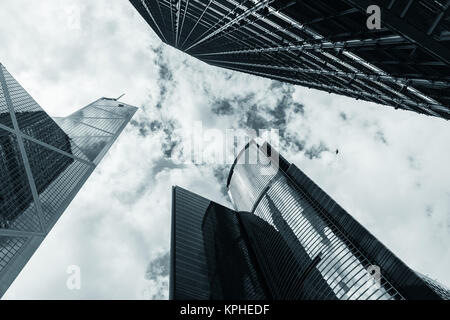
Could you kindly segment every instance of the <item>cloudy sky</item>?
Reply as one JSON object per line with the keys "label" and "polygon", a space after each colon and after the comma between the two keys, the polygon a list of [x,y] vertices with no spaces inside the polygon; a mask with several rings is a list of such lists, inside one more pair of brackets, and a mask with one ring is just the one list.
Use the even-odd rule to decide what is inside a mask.
{"label": "cloudy sky", "polygon": [[[450,252],[450,125],[447,121],[268,80],[261,78],[211,67],[163,44],[126,0],[39,0],[3,0],[0,15],[0,61],[48,113],[54,116],[65,116],[102,96],[116,97],[126,92],[123,101],[141,108],[129,125],[5,295],[3,299],[167,299],[167,268],[170,226],[171,185],[179,185],[223,204],[229,204],[224,192],[224,179],[230,167],[228,163],[185,165],[178,162],[184,134],[201,122],[204,130],[217,129],[223,132],[229,128],[278,129],[281,137],[281,150],[284,156],[299,167],[411,267],[450,286]],[[67,290],[67,268],[72,265],[81,266],[81,290]],[[205,141],[206,149],[215,142]]]}

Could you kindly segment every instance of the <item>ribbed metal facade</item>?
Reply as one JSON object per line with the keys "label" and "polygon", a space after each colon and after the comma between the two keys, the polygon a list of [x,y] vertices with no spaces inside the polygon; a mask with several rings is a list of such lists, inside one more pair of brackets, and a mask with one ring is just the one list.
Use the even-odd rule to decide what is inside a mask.
{"label": "ribbed metal facade", "polygon": [[170,298],[176,300],[205,300],[210,298],[209,282],[204,245],[202,227],[203,217],[211,202],[204,198],[179,187],[174,187],[172,191],[172,226],[170,275],[171,273],[170,288]]}
{"label": "ribbed metal facade", "polygon": [[136,108],[108,98],[102,98],[69,116],[64,118],[51,118],[42,109],[0,63],[0,295],[1,297],[19,273],[77,193],[137,110]]}
{"label": "ribbed metal facade", "polygon": [[[194,287],[183,287],[183,299],[270,299],[293,300],[373,300],[436,299],[448,299],[450,291],[436,282],[413,271],[383,245],[293,164],[289,163],[267,144],[259,145],[252,140],[240,153],[231,169],[228,181],[228,188],[235,210],[221,206],[184,190],[182,201],[176,192],[174,199],[174,211],[175,230],[172,250],[175,266],[172,270],[172,292],[176,292],[173,298],[179,298],[178,279],[197,269],[196,275],[190,278]],[[188,268],[180,269],[176,265],[187,261],[194,262]],[[201,296],[202,287],[207,291]],[[195,295],[190,294],[189,290],[195,290]]]}
{"label": "ribbed metal facade", "polygon": [[[397,0],[311,0],[293,1],[271,0],[130,0],[145,20],[164,42],[212,65],[300,85],[424,114],[450,119],[450,39],[449,0],[401,1]],[[368,30],[366,9],[372,5],[378,5],[381,10],[381,29]]]}

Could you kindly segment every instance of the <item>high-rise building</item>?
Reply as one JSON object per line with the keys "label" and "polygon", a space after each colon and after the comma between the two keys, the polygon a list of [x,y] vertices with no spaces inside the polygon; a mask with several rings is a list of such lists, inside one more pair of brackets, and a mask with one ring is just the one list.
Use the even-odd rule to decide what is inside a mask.
{"label": "high-rise building", "polygon": [[101,98],[69,116],[62,118],[51,118],[6,70],[0,63],[0,297],[5,292],[43,240],[135,113],[138,109],[110,98]]}
{"label": "high-rise building", "polygon": [[[189,54],[209,64],[337,94],[433,116],[450,119],[450,33],[449,4],[447,0],[400,1],[390,0],[304,0],[300,1],[264,0],[130,0],[145,20],[164,42]],[[381,19],[378,26],[377,17]]]}
{"label": "high-rise building", "polygon": [[173,187],[170,289],[170,299],[274,299],[278,300],[367,299],[399,300],[408,299],[450,299],[450,290],[431,279],[412,270],[382,244],[299,169],[281,156],[267,142],[260,145],[253,140],[241,151],[231,168],[227,183],[228,191],[234,209],[221,205],[179,187]]}

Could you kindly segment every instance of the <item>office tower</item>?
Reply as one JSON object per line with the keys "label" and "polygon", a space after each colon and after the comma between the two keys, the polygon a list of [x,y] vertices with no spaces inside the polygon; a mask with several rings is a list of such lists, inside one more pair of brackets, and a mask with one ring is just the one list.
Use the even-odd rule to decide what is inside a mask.
{"label": "office tower", "polygon": [[[304,0],[300,1],[268,0],[130,0],[148,24],[164,42],[189,54],[209,64],[337,94],[433,116],[450,119],[450,33],[449,4],[447,0],[401,1],[374,0]],[[377,12],[373,5],[380,9],[381,25],[377,25]]]}
{"label": "office tower", "polygon": [[110,98],[101,98],[69,116],[62,118],[51,118],[33,99],[0,63],[0,296],[2,296],[54,225],[135,113],[137,109]]}
{"label": "office tower", "polygon": [[435,281],[412,270],[382,244],[300,170],[281,156],[267,142],[260,145],[252,140],[237,157],[230,171],[227,183],[229,196],[235,208],[225,207],[179,187],[173,187],[170,292],[171,299],[279,299],[283,300],[362,299],[402,300],[407,299],[450,299],[450,291]]}

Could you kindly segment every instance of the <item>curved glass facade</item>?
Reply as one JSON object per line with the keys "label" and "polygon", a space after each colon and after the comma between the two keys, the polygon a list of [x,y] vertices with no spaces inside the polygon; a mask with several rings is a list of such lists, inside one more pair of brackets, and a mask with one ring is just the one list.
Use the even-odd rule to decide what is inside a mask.
{"label": "curved glass facade", "polygon": [[[435,291],[395,256],[297,168],[281,158],[278,165],[266,163],[272,149],[268,144],[260,146],[253,141],[247,145],[236,160],[230,175],[228,189],[236,210],[238,211],[245,229],[260,265],[266,282],[274,299],[337,299],[362,300],[422,298],[438,298]],[[248,154],[252,154],[251,158],[266,159],[260,163],[249,163],[243,159],[249,159]],[[267,169],[269,165],[273,167],[272,173]]]}
{"label": "curved glass facade", "polygon": [[450,291],[433,280],[414,272],[383,245],[300,170],[287,161],[267,144],[260,146],[252,140],[240,153],[232,166],[227,182],[229,194],[236,210],[225,207],[178,187],[174,187],[173,201],[170,297],[185,300],[225,299],[328,300],[393,300],[416,299],[449,299]]}
{"label": "curved glass facade", "polygon": [[446,299],[450,298],[450,291],[435,281],[413,271],[382,244],[300,170],[281,156],[266,143],[261,146],[252,140],[240,153],[232,166],[227,182],[229,195],[234,205],[234,210],[215,203],[179,187],[174,187],[173,202],[170,293],[173,299],[192,300],[198,299],[295,300],[373,300]]}

